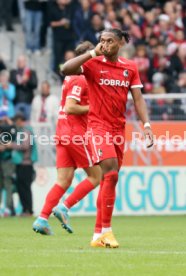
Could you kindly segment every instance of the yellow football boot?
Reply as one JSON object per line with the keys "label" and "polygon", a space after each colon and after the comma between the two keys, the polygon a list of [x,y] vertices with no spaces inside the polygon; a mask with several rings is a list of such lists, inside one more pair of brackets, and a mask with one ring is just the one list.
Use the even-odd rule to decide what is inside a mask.
{"label": "yellow football boot", "polygon": [[98,240],[97,238],[94,242],[93,239],[90,244],[91,247],[105,247],[105,245],[99,237]]}
{"label": "yellow football boot", "polygon": [[108,232],[107,232],[101,235],[99,239],[100,239],[103,244],[106,245],[103,247],[110,248],[118,248],[119,246],[119,244],[114,236],[114,235],[112,231]]}
{"label": "yellow football boot", "polygon": [[101,235],[98,239],[94,241],[92,240],[90,244],[91,247],[97,247],[114,248],[118,248],[119,246],[119,245],[112,232],[112,231],[105,233]]}

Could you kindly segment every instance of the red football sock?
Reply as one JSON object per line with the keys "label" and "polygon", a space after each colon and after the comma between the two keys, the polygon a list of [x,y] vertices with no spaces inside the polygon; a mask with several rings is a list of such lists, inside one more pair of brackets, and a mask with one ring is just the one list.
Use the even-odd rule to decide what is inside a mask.
{"label": "red football sock", "polygon": [[51,189],[47,195],[45,202],[45,203],[41,212],[40,217],[48,219],[48,218],[52,212],[52,210],[58,203],[60,199],[64,194],[67,191],[60,186],[61,185],[55,184]]}
{"label": "red football sock", "polygon": [[91,191],[95,188],[91,182],[87,179],[84,180],[78,184],[71,195],[64,201],[64,205],[68,208],[70,209],[71,207],[77,203],[83,198]]}
{"label": "red football sock", "polygon": [[101,199],[102,217],[102,227],[106,228],[111,227],[111,223],[112,215],[114,207],[115,199],[115,189],[118,179],[118,172],[116,171],[112,171],[107,173],[104,175],[104,182],[101,194]]}
{"label": "red football sock", "polygon": [[94,233],[101,233],[102,227],[102,221],[101,206],[101,196],[103,184],[103,181],[101,181],[98,195],[97,200],[97,208],[96,221],[95,226]]}

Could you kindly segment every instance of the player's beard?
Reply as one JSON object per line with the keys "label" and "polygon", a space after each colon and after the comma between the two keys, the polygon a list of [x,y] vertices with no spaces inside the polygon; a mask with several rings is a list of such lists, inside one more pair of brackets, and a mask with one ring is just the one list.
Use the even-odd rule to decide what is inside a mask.
{"label": "player's beard", "polygon": [[110,57],[112,55],[110,51],[105,49],[105,50],[102,51],[104,56],[106,57]]}
{"label": "player's beard", "polygon": [[107,48],[103,48],[102,51],[104,56],[107,57],[111,57],[117,55],[119,49],[116,50],[116,47],[115,49],[113,48],[109,49],[109,47]]}

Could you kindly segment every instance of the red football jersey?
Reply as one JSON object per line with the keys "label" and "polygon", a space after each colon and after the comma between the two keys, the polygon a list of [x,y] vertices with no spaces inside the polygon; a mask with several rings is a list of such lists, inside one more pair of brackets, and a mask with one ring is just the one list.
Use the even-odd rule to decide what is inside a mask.
{"label": "red football jersey", "polygon": [[67,115],[65,111],[65,107],[66,99],[71,98],[77,100],[80,105],[88,105],[88,86],[86,80],[84,76],[79,76],[75,75],[77,76],[66,76],[62,86],[62,94],[60,106],[59,111],[57,127],[57,135],[60,136],[64,135],[68,135],[71,137],[74,135],[84,135],[87,129],[87,122],[88,114],[76,115]]}
{"label": "red football jersey", "polygon": [[83,64],[82,69],[82,73],[86,78],[89,88],[89,102],[90,106],[88,122],[89,126],[99,126],[103,128],[103,129],[114,130],[117,128],[123,128],[125,124],[125,117],[126,105],[128,92],[131,88],[144,87],[141,83],[137,67],[134,61],[128,60],[122,57],[119,57],[117,62],[111,62],[107,60],[104,56],[98,56],[100,57],[93,58]]}

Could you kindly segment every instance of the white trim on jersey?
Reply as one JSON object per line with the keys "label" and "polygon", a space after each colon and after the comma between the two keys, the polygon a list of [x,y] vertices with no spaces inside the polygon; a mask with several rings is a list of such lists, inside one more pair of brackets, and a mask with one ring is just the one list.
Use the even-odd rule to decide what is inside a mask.
{"label": "white trim on jersey", "polygon": [[89,163],[89,167],[92,167],[93,165],[93,163],[89,153],[84,143],[83,145],[84,149],[87,156],[88,161]]}
{"label": "white trim on jersey", "polygon": [[92,138],[91,136],[92,140],[92,143],[94,147],[94,151],[95,151],[97,157],[97,161],[94,163],[98,163],[100,160],[96,147],[96,146],[94,142],[93,136],[94,136],[92,128],[91,127]]}
{"label": "white trim on jersey", "polygon": [[139,85],[133,85],[129,87],[131,88],[142,88],[144,86],[141,84],[137,84]]}
{"label": "white trim on jersey", "polygon": [[125,64],[127,63],[118,58],[118,61],[123,64]]}
{"label": "white trim on jersey", "polygon": [[71,98],[77,100],[79,103],[81,100],[81,99],[75,96],[70,96],[70,95],[65,98]]}
{"label": "white trim on jersey", "polygon": [[84,73],[84,69],[83,66],[80,66],[81,70],[81,73]]}

